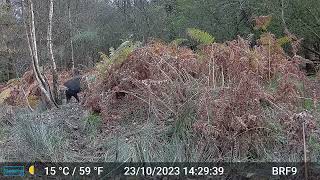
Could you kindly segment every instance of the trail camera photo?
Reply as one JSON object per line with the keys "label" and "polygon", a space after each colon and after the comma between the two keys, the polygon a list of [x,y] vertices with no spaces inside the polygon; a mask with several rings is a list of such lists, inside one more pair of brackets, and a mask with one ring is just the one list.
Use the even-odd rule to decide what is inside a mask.
{"label": "trail camera photo", "polygon": [[237,1],[221,0],[67,0],[0,0],[0,179],[15,176],[28,179],[38,178],[73,179],[181,179],[320,179],[320,65],[320,0],[241,0]]}

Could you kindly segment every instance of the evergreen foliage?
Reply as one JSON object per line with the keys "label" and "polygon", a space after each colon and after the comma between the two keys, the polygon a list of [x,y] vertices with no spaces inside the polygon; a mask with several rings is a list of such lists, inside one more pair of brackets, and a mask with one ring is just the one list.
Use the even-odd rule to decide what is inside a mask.
{"label": "evergreen foliage", "polygon": [[72,37],[72,40],[75,42],[81,42],[83,43],[90,42],[94,41],[98,39],[98,36],[97,32],[93,31],[83,31]]}

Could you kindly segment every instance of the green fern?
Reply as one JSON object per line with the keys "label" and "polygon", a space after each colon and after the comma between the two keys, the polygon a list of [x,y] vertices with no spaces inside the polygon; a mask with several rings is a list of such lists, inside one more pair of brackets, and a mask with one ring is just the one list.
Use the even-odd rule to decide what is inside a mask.
{"label": "green fern", "polygon": [[277,40],[277,44],[280,46],[282,46],[291,42],[291,41],[290,37],[286,36],[285,36],[283,37],[282,37],[278,39]]}
{"label": "green fern", "polygon": [[98,54],[99,54],[101,59],[103,60],[101,61],[107,61],[111,59],[107,56],[109,55],[106,55],[106,54],[102,52],[98,52]]}
{"label": "green fern", "polygon": [[188,36],[202,45],[206,45],[210,44],[214,42],[214,37],[208,33],[199,29],[193,28],[188,28],[187,31]]}
{"label": "green fern", "polygon": [[182,38],[178,38],[174,40],[169,43],[174,46],[179,46],[184,43],[188,41],[188,39]]}
{"label": "green fern", "polygon": [[108,65],[111,63],[110,58],[106,54],[102,52],[98,52],[99,56],[100,55],[101,60],[98,64],[97,62],[96,68],[100,74],[104,73],[107,69]]}
{"label": "green fern", "polygon": [[117,49],[115,49],[112,47],[110,48],[110,52],[109,56],[102,52],[99,52],[100,56],[100,57],[102,60],[97,66],[98,71],[102,73],[103,73],[108,70],[108,67],[113,64],[120,64],[125,60],[126,60],[129,55],[137,48],[141,46],[141,42],[124,41]]}

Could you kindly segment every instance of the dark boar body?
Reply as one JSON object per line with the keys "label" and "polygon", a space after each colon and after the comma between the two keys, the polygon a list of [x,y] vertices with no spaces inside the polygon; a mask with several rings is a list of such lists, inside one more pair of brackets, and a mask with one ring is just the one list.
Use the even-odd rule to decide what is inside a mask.
{"label": "dark boar body", "polygon": [[68,103],[72,97],[72,96],[76,98],[75,99],[79,102],[80,102],[78,95],[78,94],[81,90],[81,76],[77,76],[73,78],[64,83],[64,86],[67,87],[67,90],[65,91],[67,102]]}

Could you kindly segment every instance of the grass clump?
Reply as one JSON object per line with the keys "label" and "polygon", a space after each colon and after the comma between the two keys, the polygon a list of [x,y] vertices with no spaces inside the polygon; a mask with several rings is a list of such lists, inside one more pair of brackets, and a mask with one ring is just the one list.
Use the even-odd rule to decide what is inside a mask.
{"label": "grass clump", "polygon": [[55,162],[63,160],[63,154],[66,141],[61,129],[58,127],[54,126],[42,121],[37,121],[36,115],[28,114],[20,115],[17,119],[17,123],[14,127],[12,131],[14,135],[15,140],[19,145],[20,148],[17,149],[17,154],[22,158],[19,160],[32,161],[51,161]]}
{"label": "grass clump", "polygon": [[88,117],[84,119],[84,129],[89,136],[93,136],[94,137],[98,132],[100,125],[101,127],[102,120],[100,115],[95,113],[93,113],[88,116]]}

